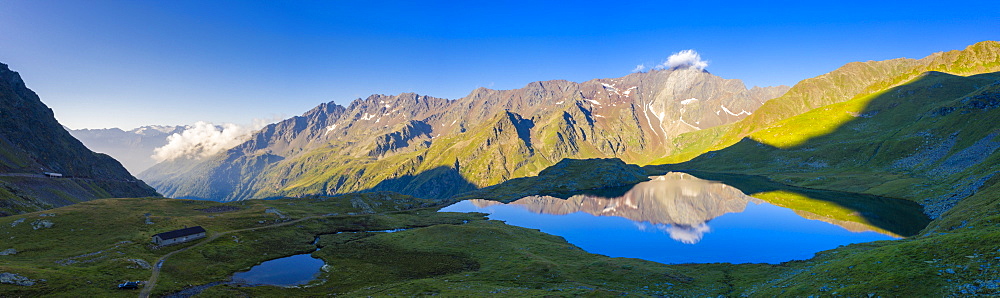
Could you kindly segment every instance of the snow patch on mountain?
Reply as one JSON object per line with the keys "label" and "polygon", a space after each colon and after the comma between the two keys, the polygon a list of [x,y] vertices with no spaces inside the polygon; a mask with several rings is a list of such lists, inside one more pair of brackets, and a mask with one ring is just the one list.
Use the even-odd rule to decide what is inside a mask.
{"label": "snow patch on mountain", "polygon": [[747,115],[751,115],[752,113],[747,111],[743,110],[742,109],[740,113],[734,113],[723,105],[720,105],[721,108],[727,113],[733,116]]}
{"label": "snow patch on mountain", "polygon": [[602,84],[606,90],[610,90],[616,94],[621,95],[619,92],[619,91],[615,86],[615,84],[610,84],[602,83]]}
{"label": "snow patch on mountain", "polygon": [[629,97],[632,91],[633,90],[637,88],[636,86],[633,86],[624,91],[623,94],[625,97]]}
{"label": "snow patch on mountain", "polygon": [[690,124],[685,121],[682,118],[678,120],[680,121],[680,122],[693,128],[697,130],[698,130],[702,129],[698,127]]}

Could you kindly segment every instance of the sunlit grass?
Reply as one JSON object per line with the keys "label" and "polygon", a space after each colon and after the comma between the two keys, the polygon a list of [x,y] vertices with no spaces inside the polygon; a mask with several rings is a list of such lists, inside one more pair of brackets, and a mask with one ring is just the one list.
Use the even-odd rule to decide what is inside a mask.
{"label": "sunlit grass", "polygon": [[814,199],[802,194],[783,190],[778,190],[752,194],[751,196],[757,198],[761,199],[775,205],[798,211],[808,212],[829,219],[857,223],[863,225],[865,229],[876,232],[902,238],[903,236],[896,234],[884,229],[880,228],[869,221],[861,214],[856,210],[846,207],[834,202],[824,200]]}
{"label": "sunlit grass", "polygon": [[816,138],[833,133],[842,128],[845,124],[854,120],[864,113],[869,104],[876,98],[885,92],[878,93],[812,110],[798,116],[789,118],[779,122],[764,130],[752,134],[750,138],[761,143],[782,149],[788,149],[796,147]]}

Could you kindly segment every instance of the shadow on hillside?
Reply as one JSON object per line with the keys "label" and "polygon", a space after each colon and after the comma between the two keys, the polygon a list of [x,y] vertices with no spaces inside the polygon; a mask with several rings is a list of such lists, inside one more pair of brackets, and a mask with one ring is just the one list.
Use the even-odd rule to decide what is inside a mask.
{"label": "shadow on hillside", "polygon": [[[702,178],[720,181],[738,188],[748,194],[785,190],[790,187],[759,177],[719,173],[732,173],[756,175],[789,174],[813,179],[805,185],[822,185],[826,188],[861,191],[890,179],[879,177],[868,179],[862,175],[873,173],[891,173],[935,179],[958,173],[986,159],[998,146],[983,149],[985,154],[950,154],[960,131],[963,137],[984,140],[992,139],[991,128],[982,128],[983,119],[976,120],[976,115],[966,115],[1000,107],[1000,98],[994,89],[985,95],[969,95],[985,86],[995,86],[1000,73],[983,74],[966,77],[937,72],[928,72],[913,81],[890,89],[876,96],[857,113],[825,133],[778,147],[747,137],[724,149],[705,153],[689,161],[677,164],[645,166],[650,175],[674,171],[683,171]],[[835,192],[793,187],[794,191],[813,199],[829,202],[854,210],[872,224],[902,235],[913,235],[929,222],[920,205],[906,200],[869,196],[862,200],[844,199]],[[844,117],[835,110],[822,108],[812,110],[811,118],[798,118],[799,123],[785,121],[786,125],[804,125],[806,131],[820,125],[831,117]],[[761,130],[759,135],[770,133],[770,142],[785,137],[794,140],[794,133]],[[835,184],[826,175],[841,175]],[[888,213],[870,211],[899,209]],[[911,225],[921,227],[915,229],[898,227]]]}
{"label": "shadow on hillside", "polygon": [[[464,178],[456,169],[446,166],[441,166],[413,175],[407,175],[396,178],[383,180],[374,187],[349,193],[393,192],[425,199],[443,200],[457,194],[478,189],[475,185]],[[180,199],[223,202],[231,202],[229,201],[196,196],[182,196],[175,199]],[[273,196],[260,199],[271,200],[288,198],[288,196]],[[335,193],[328,196],[336,196],[348,193]]]}
{"label": "shadow on hillside", "polygon": [[[784,192],[805,197],[814,202],[829,202],[848,209],[854,210],[856,214],[867,220],[867,224],[877,227],[901,236],[910,236],[915,235],[931,221],[923,212],[923,208],[918,204],[907,200],[895,199],[871,195],[812,189],[792,186],[774,182],[764,177],[748,175],[717,173],[687,170],[683,171],[701,179],[717,181],[736,188],[748,195],[776,192]],[[792,209],[800,209],[793,206],[786,206]],[[781,206],[779,202],[771,202]]]}
{"label": "shadow on hillside", "polygon": [[[233,202],[231,201],[226,201],[219,199],[214,199],[201,197],[193,196],[179,196],[181,197],[176,197],[172,199],[191,200],[203,201],[222,202]],[[263,198],[266,200],[281,199],[286,197],[272,197],[270,198]]]}
{"label": "shadow on hillside", "polygon": [[456,194],[478,189],[477,187],[462,176],[457,169],[447,166],[441,166],[413,175],[407,175],[396,178],[383,180],[373,187],[359,192],[366,192],[389,191],[426,199],[446,199]]}
{"label": "shadow on hillside", "polygon": [[635,185],[628,185],[594,189],[590,189],[567,192],[548,192],[540,193],[539,195],[549,196],[564,199],[568,199],[574,196],[580,195],[605,198],[615,198],[622,197],[632,189]]}

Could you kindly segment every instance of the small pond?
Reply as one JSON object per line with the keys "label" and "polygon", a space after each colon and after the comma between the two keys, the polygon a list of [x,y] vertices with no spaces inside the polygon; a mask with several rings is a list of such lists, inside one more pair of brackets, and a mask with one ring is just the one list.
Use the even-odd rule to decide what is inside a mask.
{"label": "small pond", "polygon": [[301,254],[267,261],[253,267],[248,271],[235,273],[232,278],[233,283],[252,285],[261,285],[294,286],[308,284],[310,281],[315,280],[324,264],[323,260],[317,258],[313,258],[310,254]]}
{"label": "small pond", "polygon": [[[240,284],[255,286],[265,285],[282,286],[287,287],[305,285],[316,279],[325,263],[322,259],[312,257],[311,253],[305,253],[267,261],[253,267],[249,271],[235,273],[229,283]],[[368,231],[362,232],[377,233],[390,233],[407,230],[402,228],[395,229]],[[318,236],[313,243],[314,245],[318,243],[319,239]],[[358,233],[356,232],[339,232],[336,234],[345,233]]]}
{"label": "small pond", "polygon": [[489,214],[489,218],[563,237],[569,242],[589,252],[614,257],[638,258],[667,264],[688,263],[777,263],[810,258],[817,252],[852,243],[897,239],[917,233],[928,221],[918,205],[911,202],[858,194],[802,189],[766,182],[741,180],[736,183],[754,195],[747,195],[739,188],[717,181],[704,180],[685,173],[669,173],[625,189],[623,194],[581,194],[560,198],[549,196],[530,196],[506,204],[484,200],[466,200],[441,209],[442,212],[480,212]]}

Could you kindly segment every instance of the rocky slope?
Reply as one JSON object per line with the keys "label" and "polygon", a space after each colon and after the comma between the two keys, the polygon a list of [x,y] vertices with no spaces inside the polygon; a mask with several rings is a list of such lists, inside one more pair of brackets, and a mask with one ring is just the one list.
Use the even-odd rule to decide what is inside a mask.
{"label": "rocky slope", "polygon": [[304,114],[266,127],[246,142],[224,153],[202,159],[178,159],[157,165],[138,175],[167,196],[233,200],[374,190],[386,190],[431,198],[444,198],[457,193],[495,184],[514,178],[532,175],[564,158],[616,157],[632,163],[642,163],[664,155],[666,146],[676,135],[729,123],[744,118],[769,99],[781,95],[788,87],[747,88],[738,80],[726,80],[700,70],[687,68],[636,73],[621,78],[593,80],[581,83],[562,81],[534,82],[520,89],[508,90],[477,89],[463,99],[451,100],[413,94],[375,95],[354,101],[346,107],[330,103],[323,104]]}
{"label": "rocky slope", "polygon": [[764,104],[753,114],[740,121],[730,125],[686,133],[675,138],[670,147],[668,156],[653,162],[653,164],[683,162],[708,151],[722,149],[737,143],[742,139],[783,120],[823,106],[874,96],[923,76],[926,72],[933,71],[965,76],[1000,71],[1000,41],[984,41],[969,46],[963,50],[956,50],[935,53],[921,59],[900,58],[882,61],[855,62],[849,63],[829,73],[813,78],[803,80],[791,88],[787,93]]}
{"label": "rocky slope", "polygon": [[[759,119],[775,118],[768,106],[785,103],[808,88],[797,86],[786,95],[769,102],[754,115],[728,127],[727,136],[741,136],[733,130],[747,129],[748,133],[732,145],[703,155],[681,164],[652,167],[653,172],[682,169],[761,175],[786,183],[813,188],[838,190],[908,199],[922,204],[927,215],[937,218],[967,198],[996,184],[1000,161],[1000,131],[992,124],[1000,119],[1000,42],[984,41],[960,51],[937,53],[920,60],[892,60],[868,64],[901,63],[909,65],[908,70],[875,80],[823,83],[860,92],[853,95],[845,93],[832,103],[778,121],[766,122]],[[802,81],[811,84],[833,77],[849,78],[848,73],[865,65],[850,64],[841,69],[818,78]],[[719,144],[732,141],[720,139]]]}
{"label": "rocky slope", "polygon": [[69,133],[93,151],[107,154],[115,158],[131,173],[139,173],[158,163],[152,157],[154,150],[167,144],[167,137],[176,133],[180,133],[185,130],[185,126],[145,126],[126,131],[118,128],[96,129],[68,129]]}
{"label": "rocky slope", "polygon": [[[10,70],[6,64],[0,63],[0,216],[52,208],[97,198],[157,196],[154,190],[128,173],[117,161],[106,155],[92,152],[65,130],[55,119],[52,111],[42,103],[36,94],[26,87],[18,73]],[[62,174],[62,178],[47,178],[45,172]]]}

